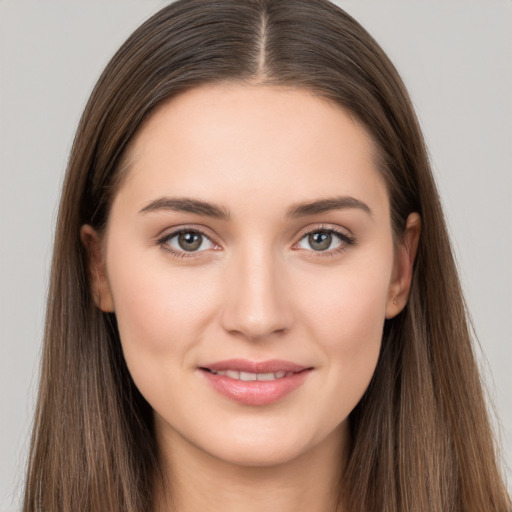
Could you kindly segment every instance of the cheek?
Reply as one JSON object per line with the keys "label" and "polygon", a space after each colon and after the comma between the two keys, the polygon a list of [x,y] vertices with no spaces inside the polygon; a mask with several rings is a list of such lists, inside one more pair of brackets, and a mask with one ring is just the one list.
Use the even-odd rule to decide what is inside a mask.
{"label": "cheek", "polygon": [[363,268],[348,267],[326,277],[323,283],[318,279],[307,288],[318,290],[307,295],[310,306],[303,311],[305,324],[310,330],[310,336],[314,338],[322,351],[325,365],[329,370],[329,382],[333,393],[343,391],[345,415],[355,406],[368,386],[375,369],[380,351],[391,268],[391,258],[384,257],[382,261],[374,263]]}
{"label": "cheek", "polygon": [[304,313],[308,314],[309,322],[332,349],[340,344],[339,340],[358,346],[366,339],[372,338],[381,333],[386,310],[391,270],[391,264],[387,265],[383,261],[373,265],[342,268],[322,276],[315,276],[315,280],[304,284],[307,291],[303,301],[310,305]]}
{"label": "cheek", "polygon": [[171,366],[186,364],[185,356],[200,340],[204,324],[209,322],[213,314],[212,306],[217,288],[215,277],[199,268],[185,270],[173,268],[166,262],[165,257],[159,258],[156,263],[137,251],[119,257],[113,245],[110,259],[116,263],[110,266],[109,280],[114,300],[116,317],[125,359],[135,381],[144,380],[160,372],[168,372]]}

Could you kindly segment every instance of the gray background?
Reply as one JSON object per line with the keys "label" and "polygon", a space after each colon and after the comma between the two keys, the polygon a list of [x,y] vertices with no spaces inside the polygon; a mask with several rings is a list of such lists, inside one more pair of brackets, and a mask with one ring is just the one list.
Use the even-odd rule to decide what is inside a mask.
{"label": "gray background", "polygon": [[[383,46],[397,66],[410,90],[428,143],[453,239],[468,303],[482,347],[479,357],[488,389],[500,418],[504,463],[512,467],[512,405],[510,369],[512,365],[512,119],[512,3],[508,0],[408,0],[354,0],[337,2],[362,22]],[[76,125],[91,88],[109,58],[134,28],[166,2],[151,0],[54,1],[38,0],[0,0],[0,512],[17,511],[35,394],[53,228],[60,185]]]}

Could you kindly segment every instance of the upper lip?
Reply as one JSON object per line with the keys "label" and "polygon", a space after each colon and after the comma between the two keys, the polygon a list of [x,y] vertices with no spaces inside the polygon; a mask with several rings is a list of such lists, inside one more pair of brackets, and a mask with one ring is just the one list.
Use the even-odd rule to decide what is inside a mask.
{"label": "upper lip", "polygon": [[310,368],[310,367],[305,366],[288,361],[282,360],[253,361],[245,359],[232,359],[201,365],[201,368],[216,371],[220,371],[233,370],[242,372],[259,373],[292,372],[297,373]]}

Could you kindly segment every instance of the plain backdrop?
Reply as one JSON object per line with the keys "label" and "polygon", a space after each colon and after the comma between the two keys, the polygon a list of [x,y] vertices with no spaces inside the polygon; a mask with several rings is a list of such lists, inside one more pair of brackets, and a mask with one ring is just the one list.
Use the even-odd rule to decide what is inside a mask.
{"label": "plain backdrop", "polygon": [[[490,395],[501,420],[500,435],[505,464],[512,467],[512,400],[510,371],[512,360],[512,5],[509,0],[407,0],[355,0],[337,2],[360,21],[388,52],[408,86],[426,137],[452,235],[470,311],[482,348],[478,353]],[[39,0],[0,0],[0,512],[18,510],[36,389],[51,248],[59,190],[76,125],[92,87],[111,55],[139,24],[167,2],[152,0],[53,1]],[[512,477],[508,469],[509,490]]]}

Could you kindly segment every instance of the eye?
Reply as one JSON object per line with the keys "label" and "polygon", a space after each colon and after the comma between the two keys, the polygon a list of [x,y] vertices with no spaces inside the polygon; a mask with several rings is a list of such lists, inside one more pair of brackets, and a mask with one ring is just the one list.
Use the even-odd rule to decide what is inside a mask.
{"label": "eye", "polygon": [[301,249],[311,250],[316,252],[335,251],[343,248],[347,245],[355,243],[352,238],[345,234],[332,229],[318,229],[305,234],[296,245]]}
{"label": "eye", "polygon": [[186,229],[167,235],[158,241],[159,243],[172,252],[177,253],[188,253],[201,252],[206,250],[215,248],[216,246],[206,235],[196,230]]}

